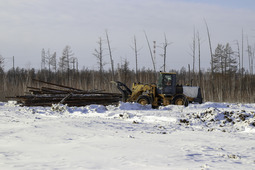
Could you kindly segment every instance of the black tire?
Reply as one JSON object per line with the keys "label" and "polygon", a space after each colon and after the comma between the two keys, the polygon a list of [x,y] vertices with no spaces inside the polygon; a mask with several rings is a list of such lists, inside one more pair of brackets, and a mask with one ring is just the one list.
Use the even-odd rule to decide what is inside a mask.
{"label": "black tire", "polygon": [[148,96],[139,96],[137,100],[137,104],[138,103],[142,105],[151,104],[151,102]]}
{"label": "black tire", "polygon": [[203,99],[201,98],[200,97],[199,104],[202,104],[203,103]]}
{"label": "black tire", "polygon": [[189,103],[187,98],[186,97],[182,95],[179,95],[175,97],[174,98],[172,102],[172,104],[177,105],[185,105],[183,106],[187,107]]}

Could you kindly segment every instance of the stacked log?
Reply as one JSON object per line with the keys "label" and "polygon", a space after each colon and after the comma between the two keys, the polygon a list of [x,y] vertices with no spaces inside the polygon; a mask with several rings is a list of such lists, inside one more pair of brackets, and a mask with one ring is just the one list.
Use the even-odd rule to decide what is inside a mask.
{"label": "stacked log", "polygon": [[50,106],[53,104],[66,104],[69,106],[82,106],[94,104],[107,105],[114,104],[118,104],[120,100],[121,96],[121,94],[115,93],[105,93],[101,91],[97,90],[84,91],[84,90],[52,83],[39,80],[33,80],[47,85],[48,87],[43,86],[39,88],[35,87],[31,87],[29,86],[27,87],[28,91],[24,94],[26,95],[11,97],[7,97],[15,100],[20,104],[24,106]]}

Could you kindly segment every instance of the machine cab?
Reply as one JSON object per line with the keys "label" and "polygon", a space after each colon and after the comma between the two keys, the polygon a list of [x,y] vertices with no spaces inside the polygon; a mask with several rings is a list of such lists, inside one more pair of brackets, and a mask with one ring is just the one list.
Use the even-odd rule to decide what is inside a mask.
{"label": "machine cab", "polygon": [[158,78],[158,83],[157,85],[158,89],[158,93],[161,94],[165,94],[174,95],[176,92],[176,73],[166,73],[160,72]]}

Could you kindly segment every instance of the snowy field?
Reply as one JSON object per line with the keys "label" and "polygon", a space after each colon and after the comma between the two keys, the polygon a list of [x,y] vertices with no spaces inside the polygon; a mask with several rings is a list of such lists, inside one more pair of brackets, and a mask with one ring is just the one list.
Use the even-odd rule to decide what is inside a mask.
{"label": "snowy field", "polygon": [[138,104],[122,103],[118,106],[107,106],[93,105],[82,107],[68,107],[64,106],[44,107],[21,107],[12,102],[0,103],[0,170],[19,169],[29,170],[44,169],[59,169],[63,170],[78,169],[102,169],[106,170],[117,169],[142,169],[146,170],[155,169],[171,169],[175,170],[182,169],[200,170],[205,169],[255,169],[255,104],[245,104],[213,103],[209,102],[199,105],[191,104],[187,107],[179,106],[173,106],[161,107],[155,110],[148,106],[142,106]]}

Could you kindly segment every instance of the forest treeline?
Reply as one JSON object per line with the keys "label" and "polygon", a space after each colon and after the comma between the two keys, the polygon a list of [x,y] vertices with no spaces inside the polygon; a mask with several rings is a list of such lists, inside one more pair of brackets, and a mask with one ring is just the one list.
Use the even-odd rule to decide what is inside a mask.
{"label": "forest treeline", "polygon": [[[1,79],[0,89],[1,95],[0,100],[5,101],[9,100],[5,97],[12,96],[23,95],[27,91],[27,87],[40,87],[44,85],[32,80],[36,79],[58,84],[69,86],[85,90],[104,90],[107,92],[118,92],[117,88],[112,84],[110,83],[113,79],[123,82],[129,87],[131,87],[133,82],[139,82],[148,84],[157,82],[157,76],[153,70],[147,69],[141,69],[136,71],[129,69],[127,62],[115,69],[114,79],[112,74],[111,70],[105,71],[100,71],[85,69],[80,70],[58,71],[55,72],[47,70],[23,69],[18,68],[7,71],[8,72],[0,71],[0,81]],[[201,88],[204,101],[221,102],[242,102],[255,103],[255,90],[254,86],[255,82],[255,76],[248,73],[233,73],[229,72],[223,73],[216,73],[212,74],[210,71],[204,72],[192,72],[183,68],[180,71],[176,70],[168,70],[177,73],[177,80],[178,84],[200,86]]]}
{"label": "forest treeline", "polygon": [[[100,37],[97,43],[97,47],[94,51],[93,56],[97,58],[98,70],[91,70],[86,68],[78,69],[78,60],[75,56],[70,46],[66,45],[61,55],[57,60],[56,52],[52,53],[48,50],[42,49],[41,56],[41,68],[36,70],[34,69],[14,68],[14,58],[13,61],[13,68],[4,72],[4,59],[0,54],[0,82],[1,80],[0,89],[0,101],[6,101],[8,96],[12,96],[23,95],[27,91],[27,87],[39,87],[43,85],[32,80],[35,79],[67,86],[84,90],[103,90],[106,92],[118,92],[117,88],[111,83],[112,80],[121,81],[131,88],[133,82],[138,82],[148,84],[157,82],[156,61],[156,43],[155,41],[152,49],[147,35],[144,31],[150,53],[153,69],[143,68],[138,68],[138,54],[139,50],[136,44],[136,37],[134,37],[134,48],[133,46],[135,61],[135,70],[130,69],[127,58],[122,64],[117,64],[117,69],[115,66],[107,30],[106,32],[106,41]],[[181,85],[190,85],[202,87],[201,88],[204,101],[221,102],[242,102],[255,103],[255,79],[254,70],[255,46],[252,48],[247,39],[247,50],[244,49],[243,40],[243,32],[241,45],[236,41],[237,50],[233,50],[229,43],[224,44],[220,44],[213,50],[210,38],[209,30],[206,23],[207,28],[210,56],[211,56],[210,63],[211,67],[206,70],[201,70],[200,36],[194,32],[191,57],[192,57],[192,69],[189,64],[187,70],[184,66],[179,70],[166,70],[167,62],[167,46],[171,44],[167,41],[166,36],[162,47],[163,51],[162,57],[164,62],[163,66],[158,66],[165,72],[177,72],[177,83]],[[106,43],[111,67],[108,71],[104,67],[106,64],[104,42]],[[244,69],[244,52],[248,53],[248,70]]]}

